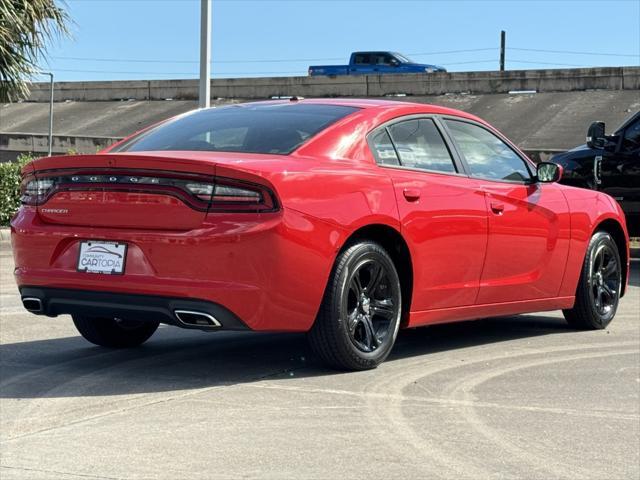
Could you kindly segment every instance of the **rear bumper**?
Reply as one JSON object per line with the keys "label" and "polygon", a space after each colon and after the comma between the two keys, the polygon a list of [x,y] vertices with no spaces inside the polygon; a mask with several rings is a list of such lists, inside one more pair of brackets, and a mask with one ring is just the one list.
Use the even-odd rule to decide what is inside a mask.
{"label": "rear bumper", "polygon": [[[31,301],[34,307],[39,305],[39,309],[29,308],[32,313],[54,317],[63,314],[87,316],[99,316],[132,320],[155,321],[185,328],[205,330],[248,330],[247,326],[229,310],[218,304],[204,300],[93,291],[22,286],[19,291],[23,300]],[[214,320],[209,325],[188,323],[180,320],[180,312],[200,312]]]}
{"label": "rear bumper", "polygon": [[[99,304],[109,311],[121,303],[117,299],[157,298],[186,301],[202,301],[223,307],[250,329],[257,331],[307,331],[312,325],[318,310],[337,247],[344,235],[337,227],[291,210],[264,214],[217,214],[194,230],[179,231],[102,228],[59,225],[43,222],[33,208],[22,207],[12,222],[11,242],[15,263],[14,275],[19,288],[54,289],[58,291],[88,292],[84,299],[105,294],[110,300]],[[77,265],[80,241],[93,239],[123,242],[128,245],[124,275],[103,275],[78,272]],[[60,302],[56,300],[47,312],[52,314],[75,313],[58,310]],[[160,313],[168,324],[176,320],[166,313],[171,309],[163,305]],[[135,312],[142,312],[144,303],[129,301]],[[80,308],[65,298],[64,309]],[[91,306],[93,316],[105,314],[99,308]]]}

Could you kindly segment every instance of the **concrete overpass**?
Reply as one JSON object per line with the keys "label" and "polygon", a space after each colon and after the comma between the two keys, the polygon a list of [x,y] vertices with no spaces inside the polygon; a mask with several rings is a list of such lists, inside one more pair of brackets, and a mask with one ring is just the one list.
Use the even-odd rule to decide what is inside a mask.
{"label": "concrete overpass", "polygon": [[[604,120],[611,130],[640,108],[640,67],[509,71],[505,72],[460,72],[452,73],[342,77],[300,77],[217,79],[212,81],[213,104],[217,105],[289,95],[312,97],[381,97],[441,105],[468,111],[491,122],[524,149],[530,152],[564,150],[584,142],[586,128],[592,120]],[[55,84],[54,127],[54,152],[64,153],[68,151],[91,152],[152,123],[197,107],[197,80],[166,80],[158,81],[62,82]],[[48,126],[48,84],[34,84],[28,101],[0,106],[0,158],[8,158],[21,151],[46,152],[46,133]]]}

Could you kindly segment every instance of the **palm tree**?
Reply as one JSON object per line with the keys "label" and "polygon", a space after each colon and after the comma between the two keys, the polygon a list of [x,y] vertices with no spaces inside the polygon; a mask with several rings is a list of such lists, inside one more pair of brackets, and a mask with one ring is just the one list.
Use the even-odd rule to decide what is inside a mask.
{"label": "palm tree", "polygon": [[47,42],[57,35],[68,35],[67,23],[70,19],[64,9],[56,5],[55,0],[0,0],[0,102],[4,103],[18,100],[28,95],[28,81],[33,74],[38,72],[37,62],[45,55],[47,48]]}

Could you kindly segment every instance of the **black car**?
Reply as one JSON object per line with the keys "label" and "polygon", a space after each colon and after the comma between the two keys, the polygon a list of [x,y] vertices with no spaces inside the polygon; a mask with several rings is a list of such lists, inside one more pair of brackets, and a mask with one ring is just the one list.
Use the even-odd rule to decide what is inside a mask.
{"label": "black car", "polygon": [[565,171],[561,183],[605,192],[617,200],[625,213],[630,236],[640,236],[640,111],[633,115],[611,135],[605,135],[605,122],[593,122],[589,128],[587,135],[587,143],[561,154],[553,156],[552,161],[561,165]]}

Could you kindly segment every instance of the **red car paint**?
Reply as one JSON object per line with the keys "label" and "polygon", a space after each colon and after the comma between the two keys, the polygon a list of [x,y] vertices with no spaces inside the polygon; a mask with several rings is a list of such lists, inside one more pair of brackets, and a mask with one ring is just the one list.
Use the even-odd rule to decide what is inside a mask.
{"label": "red car paint", "polygon": [[[413,282],[411,306],[403,325],[408,327],[490,316],[571,308],[589,239],[602,222],[613,222],[623,231],[627,246],[625,254],[628,281],[628,237],[623,214],[616,202],[602,193],[555,184],[518,185],[474,178],[395,168],[376,164],[366,140],[367,133],[386,121],[409,115],[429,114],[470,119],[498,132],[482,120],[463,112],[429,105],[373,100],[322,99],[299,102],[355,106],[361,108],[321,131],[288,156],[193,151],[109,153],[115,145],[98,154],[41,158],[24,167],[24,175],[46,175],[43,171],[66,170],[90,174],[116,168],[134,171],[169,171],[177,175],[201,174],[249,182],[274,192],[279,208],[271,213],[197,211],[176,196],[133,191],[65,191],[54,194],[43,206],[22,206],[11,224],[17,286],[42,286],[82,290],[144,294],[208,300],[223,305],[255,331],[308,331],[315,320],[336,255],[354,233],[370,225],[381,225],[400,233],[410,251]],[[76,271],[80,240],[115,240],[129,244],[124,275],[95,275]]]}

